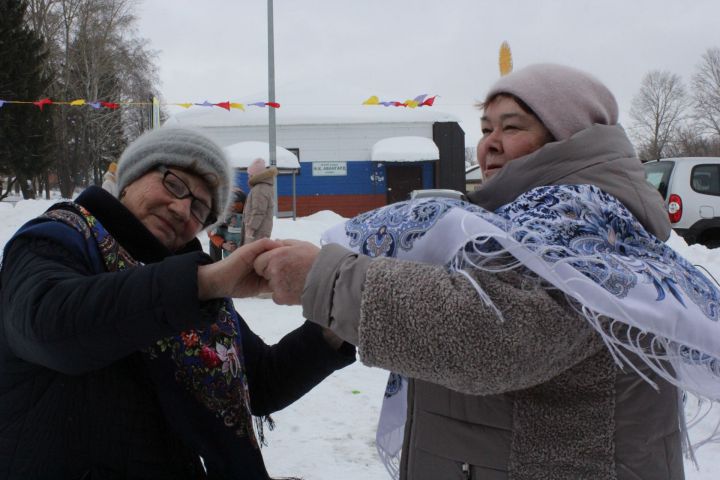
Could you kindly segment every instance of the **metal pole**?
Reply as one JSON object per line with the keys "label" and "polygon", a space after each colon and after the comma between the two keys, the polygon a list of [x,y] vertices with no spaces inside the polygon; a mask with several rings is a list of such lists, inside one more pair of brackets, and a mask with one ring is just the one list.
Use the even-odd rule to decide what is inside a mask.
{"label": "metal pole", "polygon": [[[268,11],[267,15],[268,21],[268,84],[269,102],[275,102],[275,83],[274,60],[274,40],[273,17],[273,0],[268,0],[267,7]],[[271,167],[277,167],[276,152],[276,129],[275,108],[268,106],[269,118],[269,161]],[[274,196],[274,214],[277,218],[278,212],[278,187],[279,175],[273,184]]]}
{"label": "metal pole", "polygon": [[154,109],[153,100],[154,96],[152,92],[151,92],[148,97],[149,101],[149,107],[147,112],[148,114],[147,118],[148,120],[148,126],[147,130],[152,130],[154,127]]}

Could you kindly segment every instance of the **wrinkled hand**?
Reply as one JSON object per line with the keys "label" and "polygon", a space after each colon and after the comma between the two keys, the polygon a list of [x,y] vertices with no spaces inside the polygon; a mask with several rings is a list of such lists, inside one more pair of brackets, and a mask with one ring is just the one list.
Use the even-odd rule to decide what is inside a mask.
{"label": "wrinkled hand", "polygon": [[267,280],[269,287],[273,293],[272,297],[275,303],[282,305],[300,305],[305,280],[320,249],[312,243],[295,240],[283,240],[280,247],[263,253],[257,257],[254,264],[255,272]]}
{"label": "wrinkled hand", "polygon": [[253,266],[256,259],[261,253],[283,246],[280,242],[267,239],[261,239],[255,242],[235,249],[233,253],[218,262],[198,267],[198,296],[200,300],[208,300],[214,298],[232,297],[237,298],[247,297],[270,291],[267,280],[256,273]]}
{"label": "wrinkled hand", "polygon": [[237,245],[236,243],[231,241],[232,242],[225,242],[222,244],[222,248],[227,251],[232,252],[237,249]]}

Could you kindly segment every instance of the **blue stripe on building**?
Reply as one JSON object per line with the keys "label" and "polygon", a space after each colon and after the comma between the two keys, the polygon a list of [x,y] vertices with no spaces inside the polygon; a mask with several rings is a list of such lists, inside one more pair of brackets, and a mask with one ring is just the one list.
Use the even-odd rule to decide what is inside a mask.
{"label": "blue stripe on building", "polygon": [[[362,195],[386,193],[387,189],[385,169],[385,164],[404,166],[411,166],[420,165],[422,169],[422,180],[423,188],[427,189],[434,188],[435,180],[433,167],[436,162],[429,161],[423,162],[383,162],[361,161],[347,161],[347,175],[339,176],[313,176],[312,162],[301,162],[300,172],[295,178],[297,196],[326,195]],[[278,181],[278,196],[292,196],[292,175],[280,175]],[[236,184],[246,192],[249,192],[246,172],[237,172],[235,178]]]}

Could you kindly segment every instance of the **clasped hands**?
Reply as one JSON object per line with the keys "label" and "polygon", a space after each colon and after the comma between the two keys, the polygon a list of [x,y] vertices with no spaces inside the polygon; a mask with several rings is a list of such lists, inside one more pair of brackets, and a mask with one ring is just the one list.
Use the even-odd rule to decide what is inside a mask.
{"label": "clasped hands", "polygon": [[232,297],[237,298],[248,297],[267,292],[272,292],[272,298],[277,304],[288,305],[300,305],[306,276],[319,252],[318,247],[308,242],[293,240],[280,240],[260,239],[238,248],[222,260],[198,267],[198,290],[200,300],[206,300],[211,298]]}

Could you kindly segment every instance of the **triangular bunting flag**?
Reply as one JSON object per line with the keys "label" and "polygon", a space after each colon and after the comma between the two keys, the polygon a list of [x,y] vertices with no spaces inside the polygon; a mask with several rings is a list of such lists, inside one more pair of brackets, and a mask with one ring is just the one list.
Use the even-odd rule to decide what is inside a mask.
{"label": "triangular bunting flag", "polygon": [[51,99],[47,98],[43,98],[43,99],[33,102],[34,105],[38,106],[38,108],[42,111],[43,111],[43,107],[46,105],[52,104],[53,103]]}
{"label": "triangular bunting flag", "polygon": [[421,103],[421,106],[433,106],[435,100],[437,96],[433,96],[428,98]]}
{"label": "triangular bunting flag", "polygon": [[377,96],[373,95],[363,102],[362,105],[377,105],[379,104],[379,100]]}

